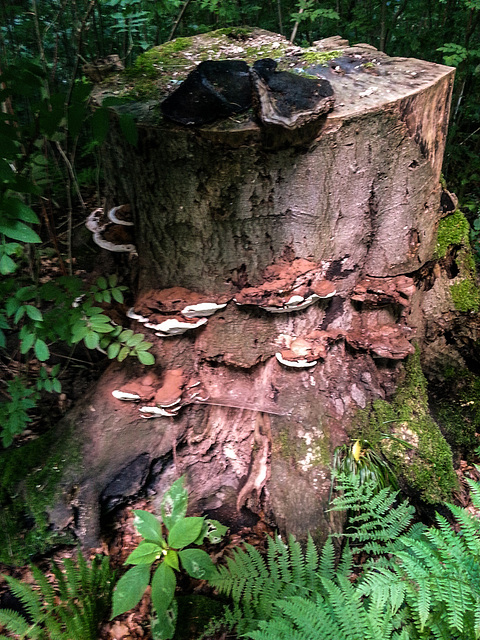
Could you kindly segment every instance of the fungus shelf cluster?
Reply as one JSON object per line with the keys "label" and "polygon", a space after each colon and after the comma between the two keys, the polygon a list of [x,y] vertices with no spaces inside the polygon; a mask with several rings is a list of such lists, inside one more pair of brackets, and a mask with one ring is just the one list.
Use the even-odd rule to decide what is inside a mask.
{"label": "fungus shelf cluster", "polygon": [[136,254],[136,248],[132,228],[134,224],[131,218],[131,214],[130,205],[122,205],[111,208],[106,214],[102,208],[98,208],[91,212],[85,223],[88,230],[92,232],[92,239],[98,246],[109,251],[116,252],[124,252]]}
{"label": "fungus shelf cluster", "polygon": [[158,417],[173,417],[177,415],[182,407],[196,400],[200,401],[208,399],[202,396],[201,381],[194,378],[188,379],[182,368],[167,370],[161,381],[155,374],[150,374],[137,381],[131,381],[122,388],[112,391],[113,398],[123,401],[140,403],[139,410],[141,417],[146,419]]}

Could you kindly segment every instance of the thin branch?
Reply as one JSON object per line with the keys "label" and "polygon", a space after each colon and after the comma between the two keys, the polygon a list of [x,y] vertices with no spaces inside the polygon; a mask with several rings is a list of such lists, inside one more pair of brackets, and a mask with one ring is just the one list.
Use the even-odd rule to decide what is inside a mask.
{"label": "thin branch", "polygon": [[[297,34],[298,28],[300,24],[300,20],[297,20],[294,25],[290,38],[289,42],[293,43]],[[305,9],[305,7],[303,6],[299,8],[299,15],[303,13]]]}
{"label": "thin branch", "polygon": [[168,41],[172,40],[173,39],[181,20],[187,8],[191,1],[192,0],[186,0],[183,5],[173,26],[169,36]]}

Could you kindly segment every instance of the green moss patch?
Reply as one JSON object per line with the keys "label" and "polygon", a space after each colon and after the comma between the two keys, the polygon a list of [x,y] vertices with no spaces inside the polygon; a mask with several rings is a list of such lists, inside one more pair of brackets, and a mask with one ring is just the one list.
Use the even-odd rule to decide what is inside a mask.
{"label": "green moss patch", "polygon": [[434,257],[438,259],[446,256],[448,248],[452,245],[468,245],[469,235],[469,223],[461,211],[455,211],[454,213],[442,219],[439,224],[436,247]]}
{"label": "green moss patch", "polygon": [[[380,400],[374,402],[371,410],[362,412],[358,431],[360,436],[382,451],[398,476],[426,502],[437,503],[451,499],[451,493],[457,486],[457,480],[453,467],[451,449],[442,434],[438,425],[433,419],[429,411],[427,393],[427,384],[421,369],[419,350],[407,360],[404,382],[399,386],[392,403]],[[386,432],[407,443],[408,447],[393,439],[384,439]]]}
{"label": "green moss patch", "polygon": [[445,388],[440,388],[434,406],[435,414],[449,444],[468,460],[472,459],[473,453],[479,442],[476,433],[480,432],[480,378],[468,371],[459,371],[455,368],[445,372]]}
{"label": "green moss patch", "polygon": [[307,50],[301,54],[301,59],[306,62],[310,64],[320,65],[327,66],[328,62],[339,57],[343,55],[343,51],[339,50],[335,50],[326,52],[321,52],[314,50]]}
{"label": "green moss patch", "polygon": [[58,442],[51,431],[16,449],[8,449],[0,453],[0,563],[19,565],[27,563],[34,555],[44,553],[57,544],[73,542],[72,537],[67,534],[50,530],[47,514],[47,509],[54,503],[63,469],[67,461],[72,464],[72,444],[69,437]]}
{"label": "green moss patch", "polygon": [[457,283],[455,283],[451,286],[450,291],[455,308],[459,311],[466,312],[471,311],[478,312],[480,307],[480,295],[479,290],[475,282],[470,278],[466,278]]}

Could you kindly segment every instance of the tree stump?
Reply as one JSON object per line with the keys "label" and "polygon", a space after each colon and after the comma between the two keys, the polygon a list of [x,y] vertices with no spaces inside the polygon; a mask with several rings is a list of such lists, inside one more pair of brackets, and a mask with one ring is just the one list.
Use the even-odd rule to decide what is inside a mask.
{"label": "tree stump", "polygon": [[[439,221],[452,207],[442,207],[440,179],[454,69],[414,59],[391,58],[367,45],[351,46],[339,38],[323,39],[307,50],[292,45],[279,35],[255,29],[229,29],[171,42],[147,52],[138,62],[133,76],[121,74],[95,87],[96,103],[108,96],[137,96],[135,101],[111,108],[111,127],[102,151],[107,193],[106,209],[128,203],[132,211],[138,256],[131,258],[138,279],[136,300],[127,323],[153,341],[156,361],[152,374],[138,364],[113,364],[84,404],[67,419],[80,425],[84,465],[66,476],[64,486],[78,485],[78,529],[84,540],[94,541],[98,533],[99,500],[105,508],[147,486],[153,495],[160,494],[176,474],[186,473],[194,507],[233,526],[245,523],[255,514],[300,538],[323,539],[333,523],[325,512],[331,485],[330,467],[334,448],[347,441],[353,418],[374,400],[393,396],[406,357],[413,352],[412,338],[423,339],[426,329],[422,310],[422,268],[432,260]],[[250,65],[262,58],[275,58],[278,70],[329,80],[334,91],[335,106],[329,113],[293,128],[260,122],[252,109],[199,126],[182,126],[163,117],[159,105],[202,60],[241,59]],[[132,115],[138,130],[138,144],[130,144],[123,133]],[[67,503],[55,507],[51,518],[59,524],[69,518]],[[139,396],[140,403],[126,403],[112,396],[115,389]],[[187,315],[186,307],[206,305],[213,315]],[[154,405],[162,410],[153,420],[145,418]],[[183,324],[191,323],[188,332],[169,336]]]}

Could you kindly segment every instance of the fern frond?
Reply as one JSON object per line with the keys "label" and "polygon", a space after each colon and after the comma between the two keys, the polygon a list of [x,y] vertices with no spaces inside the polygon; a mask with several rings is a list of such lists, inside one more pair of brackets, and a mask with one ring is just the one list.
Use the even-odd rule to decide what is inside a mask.
{"label": "fern frond", "polygon": [[[332,579],[334,575],[335,563],[335,551],[331,536],[326,541],[322,550],[318,567],[318,576],[325,578]],[[306,555],[308,568],[312,567],[312,564],[308,560],[308,544],[314,544],[310,536],[307,545],[307,551]],[[318,564],[318,553],[317,555],[316,561]]]}
{"label": "fern frond", "polygon": [[21,602],[31,619],[35,621],[41,619],[43,614],[41,600],[39,593],[28,585],[10,576],[4,576],[12,592]]}
{"label": "fern frond", "polygon": [[[0,610],[0,625],[10,632],[21,637],[25,637],[31,626],[20,613],[8,609]],[[39,635],[42,631],[38,628]],[[39,639],[40,635],[35,636]]]}

